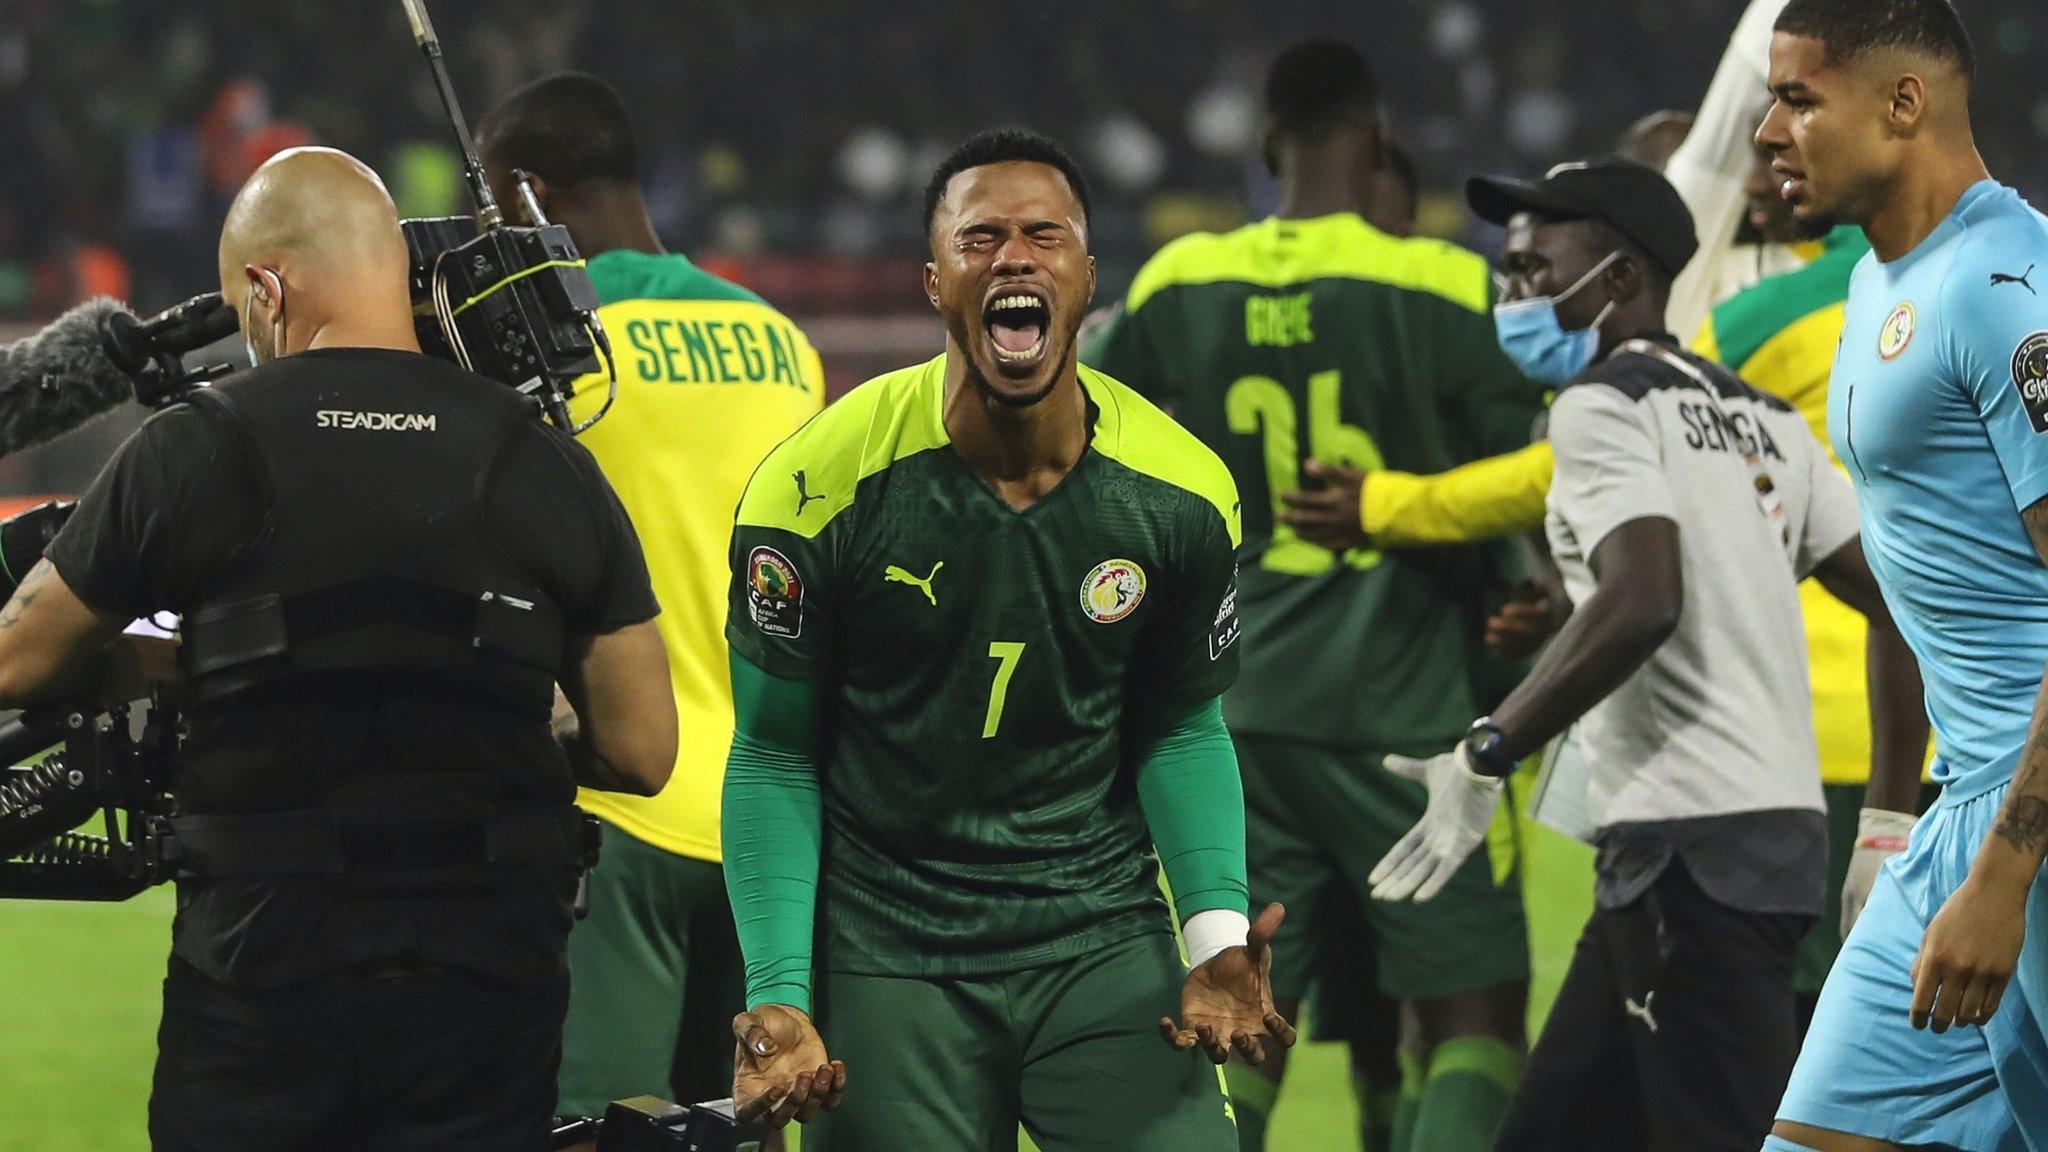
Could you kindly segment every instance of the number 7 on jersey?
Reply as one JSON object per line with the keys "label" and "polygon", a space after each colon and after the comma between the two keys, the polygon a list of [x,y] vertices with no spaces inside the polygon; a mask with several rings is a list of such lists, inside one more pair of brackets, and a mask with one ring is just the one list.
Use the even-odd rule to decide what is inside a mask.
{"label": "number 7 on jersey", "polygon": [[1026,646],[1023,642],[998,642],[989,644],[988,656],[999,662],[992,685],[982,735],[983,739],[993,738],[997,731],[1005,705],[1009,685]]}

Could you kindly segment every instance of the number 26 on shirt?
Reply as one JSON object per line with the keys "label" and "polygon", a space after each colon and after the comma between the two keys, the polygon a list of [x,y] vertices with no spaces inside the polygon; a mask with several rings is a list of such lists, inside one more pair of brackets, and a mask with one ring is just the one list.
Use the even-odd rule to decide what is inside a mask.
{"label": "number 26 on shirt", "polygon": [[[1232,433],[1262,435],[1264,464],[1273,520],[1270,543],[1261,560],[1261,567],[1293,575],[1316,575],[1331,569],[1337,558],[1328,550],[1303,540],[1278,519],[1285,508],[1280,496],[1301,488],[1300,414],[1287,387],[1270,377],[1251,375],[1236,380],[1225,393],[1225,415]],[[1383,458],[1369,432],[1341,419],[1341,372],[1332,370],[1312,374],[1308,380],[1307,457],[1330,464],[1346,465],[1368,472],[1384,468]],[[1378,565],[1383,554],[1375,549],[1352,549],[1343,554],[1344,563],[1363,570]]]}

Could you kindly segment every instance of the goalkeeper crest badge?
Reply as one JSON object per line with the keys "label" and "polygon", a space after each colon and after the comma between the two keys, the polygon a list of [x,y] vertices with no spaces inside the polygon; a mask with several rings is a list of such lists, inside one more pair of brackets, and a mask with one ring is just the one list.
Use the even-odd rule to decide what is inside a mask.
{"label": "goalkeeper crest badge", "polygon": [[1129,616],[1143,600],[1146,589],[1146,575],[1136,562],[1126,559],[1111,559],[1098,564],[1086,575],[1081,590],[1081,608],[1090,619],[1102,624],[1112,624]]}
{"label": "goalkeeper crest badge", "polygon": [[792,562],[777,550],[763,545],[752,550],[748,562],[748,606],[750,618],[762,633],[783,638],[796,638],[800,635],[802,619],[803,581]]}

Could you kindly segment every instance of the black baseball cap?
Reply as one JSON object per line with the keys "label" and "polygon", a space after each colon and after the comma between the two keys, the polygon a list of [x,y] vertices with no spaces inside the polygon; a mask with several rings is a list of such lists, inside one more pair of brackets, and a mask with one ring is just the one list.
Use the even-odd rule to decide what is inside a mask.
{"label": "black baseball cap", "polygon": [[1553,220],[1593,219],[1607,224],[1644,251],[1665,272],[1675,278],[1699,247],[1691,213],[1677,191],[1658,170],[1630,160],[1610,156],[1556,165],[1538,181],[1496,176],[1474,176],[1467,181],[1466,196],[1473,211],[1484,220],[1503,226],[1517,212],[1528,211]]}

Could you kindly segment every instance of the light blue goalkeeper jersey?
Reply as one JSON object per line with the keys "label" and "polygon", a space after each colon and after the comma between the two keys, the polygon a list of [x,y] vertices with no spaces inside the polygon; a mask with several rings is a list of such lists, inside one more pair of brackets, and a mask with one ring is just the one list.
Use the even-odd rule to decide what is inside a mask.
{"label": "light blue goalkeeper jersey", "polygon": [[1829,433],[1858,490],[1864,546],[1900,629],[1919,659],[1939,751],[1933,775],[1958,802],[2009,780],[2018,762],[2048,655],[2048,574],[2021,521],[2020,512],[2048,495],[2048,221],[2009,188],[1986,179],[1968,190],[1947,218],[1914,250],[1888,263],[1868,254],[1855,268],[1829,398]]}

